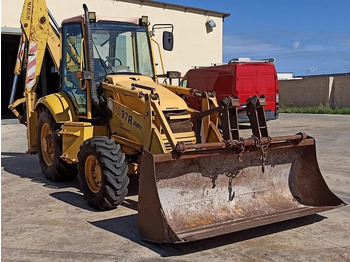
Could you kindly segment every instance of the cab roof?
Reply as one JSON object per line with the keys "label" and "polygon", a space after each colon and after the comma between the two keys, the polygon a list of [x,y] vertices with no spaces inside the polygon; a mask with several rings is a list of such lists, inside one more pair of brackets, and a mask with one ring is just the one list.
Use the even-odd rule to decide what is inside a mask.
{"label": "cab roof", "polygon": [[[96,18],[96,22],[100,21],[104,21],[121,22],[125,22],[132,23],[138,25],[139,23],[139,18],[135,17],[114,17],[98,16],[97,14]],[[84,20],[84,16],[83,15],[79,15],[77,16],[76,16],[63,20],[62,24],[76,22],[81,22]]]}

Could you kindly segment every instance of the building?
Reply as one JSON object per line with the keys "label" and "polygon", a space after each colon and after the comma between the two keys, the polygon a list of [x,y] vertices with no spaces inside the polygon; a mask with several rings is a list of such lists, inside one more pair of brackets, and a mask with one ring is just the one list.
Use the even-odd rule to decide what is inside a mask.
{"label": "building", "polygon": [[277,74],[278,80],[290,80],[294,78],[294,74],[291,72],[278,72]]}
{"label": "building", "polygon": [[[83,13],[82,3],[86,3],[90,11],[94,11],[97,15],[115,17],[140,17],[144,15],[148,16],[151,24],[174,24],[174,49],[172,52],[162,51],[163,57],[165,64],[165,70],[173,70],[185,73],[194,65],[209,65],[212,63],[222,63],[222,57],[223,21],[230,14],[215,11],[160,2],[143,0],[59,0],[46,0],[47,5],[53,15],[59,24],[66,18],[72,17]],[[1,74],[2,96],[2,118],[7,116],[5,114],[12,116],[7,109],[13,77],[13,71],[19,42],[19,38],[21,31],[19,22],[24,0],[12,0],[10,1],[2,1],[1,6],[1,28],[2,54],[1,58],[2,70]],[[214,30],[208,30],[207,23],[210,20],[216,24]],[[162,32],[157,30],[155,38],[161,44]],[[157,72],[161,73],[161,65],[159,61],[159,57],[155,56],[158,63]],[[158,48],[154,47],[157,54]]]}
{"label": "building", "polygon": [[293,74],[295,73],[289,72],[278,72],[277,75],[279,81],[284,80],[295,80],[302,79],[301,77],[297,77]]}

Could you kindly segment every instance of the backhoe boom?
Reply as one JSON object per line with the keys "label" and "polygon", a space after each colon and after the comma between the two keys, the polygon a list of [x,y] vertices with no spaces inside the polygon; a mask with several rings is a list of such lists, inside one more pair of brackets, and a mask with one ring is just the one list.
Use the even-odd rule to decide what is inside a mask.
{"label": "backhoe boom", "polygon": [[[28,145],[28,151],[32,153],[36,153],[36,136],[35,136],[37,125],[37,117],[34,109],[37,101],[36,90],[45,54],[47,47],[54,63],[55,67],[59,68],[60,52],[60,39],[57,31],[49,21],[49,15],[45,0],[25,0],[20,20],[21,24],[22,34],[20,41],[15,68],[14,73],[15,73],[9,105],[9,109],[19,118],[22,123],[26,123],[27,127]],[[23,69],[25,70],[25,82],[24,97],[15,101],[15,97],[17,88],[18,77]],[[25,116],[20,115],[16,107],[22,103],[26,104],[26,109]]]}

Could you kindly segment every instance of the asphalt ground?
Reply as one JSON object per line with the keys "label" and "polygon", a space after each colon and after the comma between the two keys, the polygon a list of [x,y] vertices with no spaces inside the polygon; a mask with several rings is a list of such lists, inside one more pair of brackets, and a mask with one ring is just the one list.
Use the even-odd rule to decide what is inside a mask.
{"label": "asphalt ground", "polygon": [[[142,241],[137,228],[137,190],[132,189],[125,202],[115,210],[102,212],[91,209],[82,197],[77,180],[61,183],[49,182],[41,173],[37,156],[26,154],[26,135],[25,126],[11,123],[1,126],[1,170],[1,223],[2,227],[1,238],[2,261],[158,261],[162,260],[177,261],[332,261],[350,261],[350,205],[322,213],[204,240],[180,245],[168,244],[154,244]],[[315,137],[319,164],[323,175],[331,190],[344,201],[350,204],[350,115],[317,115],[281,114],[279,120],[268,122],[270,136],[291,135],[301,131]],[[246,138],[249,134],[249,130],[244,130]]]}

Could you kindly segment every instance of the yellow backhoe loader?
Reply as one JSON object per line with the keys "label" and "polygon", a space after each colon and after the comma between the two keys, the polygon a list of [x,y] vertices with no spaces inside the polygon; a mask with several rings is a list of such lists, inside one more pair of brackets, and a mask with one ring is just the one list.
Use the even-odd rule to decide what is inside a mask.
{"label": "yellow backhoe loader", "polygon": [[[84,195],[90,205],[99,209],[109,209],[117,207],[128,193],[129,176],[139,174],[138,224],[142,239],[156,242],[183,242],[196,240],[302,216],[342,206],[344,203],[329,190],[318,168],[314,139],[304,134],[281,137],[269,137],[263,107],[265,102],[264,97],[252,97],[248,99],[246,108],[238,109],[239,103],[237,98],[226,97],[218,105],[214,94],[176,86],[158,83],[152,42],[158,45],[152,36],[147,17],[135,18],[110,18],[97,16],[84,5],[84,14],[64,20],[60,29],[48,9],[44,0],[25,0],[21,21],[23,32],[19,48],[9,109],[27,126],[28,153],[38,154],[42,171],[49,180],[63,180],[72,178],[77,174]],[[55,83],[49,83],[48,95],[40,96],[37,88],[44,55],[47,49],[60,74],[60,89],[58,93],[50,89]],[[237,118],[238,110],[245,111],[250,121],[253,133],[251,138],[240,138]],[[202,112],[189,108],[181,95],[200,96],[202,101]],[[25,71],[24,97],[15,100],[18,75]],[[172,50],[173,32],[164,31],[163,36],[163,47],[167,50]],[[25,114],[20,114],[16,108],[22,103],[25,107]]]}

